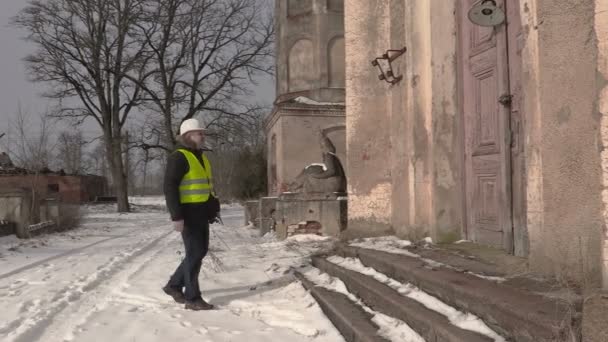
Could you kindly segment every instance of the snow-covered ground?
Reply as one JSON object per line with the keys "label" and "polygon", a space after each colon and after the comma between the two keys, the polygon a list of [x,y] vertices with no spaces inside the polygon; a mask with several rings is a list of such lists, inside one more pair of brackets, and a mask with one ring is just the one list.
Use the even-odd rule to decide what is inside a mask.
{"label": "snow-covered ground", "polygon": [[80,228],[64,233],[50,234],[24,241],[9,237],[0,239],[0,341],[178,341],[343,341],[342,337],[326,318],[313,299],[287,271],[305,265],[310,253],[328,246],[332,241],[310,236],[278,241],[271,236],[257,237],[257,231],[243,226],[243,209],[237,205],[224,206],[222,214],[225,225],[212,225],[210,252],[205,259],[200,279],[203,296],[217,306],[218,310],[197,312],[186,310],[160,290],[182,257],[183,249],[180,234],[173,232],[161,198],[132,198],[134,213],[116,214],[111,204],[85,207]]}

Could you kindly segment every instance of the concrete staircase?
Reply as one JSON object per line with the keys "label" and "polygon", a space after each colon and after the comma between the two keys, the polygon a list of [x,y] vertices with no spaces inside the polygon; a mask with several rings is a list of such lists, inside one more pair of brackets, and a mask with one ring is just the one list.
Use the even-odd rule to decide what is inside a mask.
{"label": "concrete staircase", "polygon": [[[332,277],[342,280],[349,292],[368,308],[404,322],[428,342],[483,342],[496,340],[490,336],[456,326],[446,316],[399,292],[385,282],[330,261],[332,255],[359,261],[363,264],[400,283],[412,285],[459,311],[474,314],[506,341],[529,342],[580,342],[580,308],[577,304],[536,291],[532,291],[520,282],[499,281],[495,278],[481,276],[478,272],[484,265],[454,254],[439,261],[430,259],[426,256],[397,254],[339,244],[331,253],[312,256],[312,266]],[[329,290],[315,283],[304,274],[296,272],[297,276],[316,299],[328,317],[348,341],[388,341],[378,333],[378,327],[371,319],[371,315],[358,304],[343,294]]]}

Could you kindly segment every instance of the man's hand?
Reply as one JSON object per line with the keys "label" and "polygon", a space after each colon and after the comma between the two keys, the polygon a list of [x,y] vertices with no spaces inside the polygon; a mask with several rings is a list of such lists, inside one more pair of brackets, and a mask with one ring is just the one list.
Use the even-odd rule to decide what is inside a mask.
{"label": "man's hand", "polygon": [[173,221],[174,229],[175,231],[179,232],[183,232],[184,226],[184,221],[182,220],[178,220],[180,221]]}

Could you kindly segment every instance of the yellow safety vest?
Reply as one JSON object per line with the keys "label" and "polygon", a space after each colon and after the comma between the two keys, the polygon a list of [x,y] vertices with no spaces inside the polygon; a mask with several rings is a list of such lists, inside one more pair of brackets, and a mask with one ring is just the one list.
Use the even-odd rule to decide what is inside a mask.
{"label": "yellow safety vest", "polygon": [[189,166],[189,170],[183,177],[179,187],[180,199],[180,203],[203,203],[208,201],[210,193],[214,195],[213,188],[211,167],[208,160],[204,154],[202,156],[204,167],[193,153],[185,149],[178,149],[187,159]]}

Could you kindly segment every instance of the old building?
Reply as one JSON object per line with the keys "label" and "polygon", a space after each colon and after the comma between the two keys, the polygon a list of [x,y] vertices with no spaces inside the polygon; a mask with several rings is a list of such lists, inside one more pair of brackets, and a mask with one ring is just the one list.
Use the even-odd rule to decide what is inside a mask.
{"label": "old building", "polygon": [[321,161],[321,150],[318,135],[319,130],[330,129],[329,137],[337,147],[337,155],[345,162],[345,132],[344,103],[345,99],[344,52],[344,0],[287,0],[275,2],[275,18],[277,30],[277,42],[276,99],[274,107],[266,122],[269,194],[273,195],[287,190],[289,185],[305,166]]}
{"label": "old building", "polygon": [[[509,0],[483,1],[487,5],[495,5],[505,11],[506,21],[498,20],[494,26],[481,26],[469,20],[468,11],[482,1],[471,0],[419,1],[393,0],[350,0],[345,3],[346,97],[346,133],[349,197],[348,226],[344,238],[392,233],[412,239],[430,235],[435,241],[448,243],[463,239],[500,248],[510,253],[528,258],[530,268],[534,271],[576,279],[585,284],[608,286],[608,238],[606,231],[608,196],[608,87],[608,0]],[[391,61],[394,77],[379,80],[380,70],[369,62],[386,53],[392,58],[405,46],[408,51]],[[379,63],[386,68],[388,60],[380,58]]]}
{"label": "old building", "polygon": [[80,204],[94,201],[97,197],[106,195],[108,191],[107,181],[102,177],[94,175],[68,175],[57,173],[35,173],[25,170],[16,168],[6,169],[0,168],[0,189],[33,189],[41,199],[48,196],[55,197],[63,203],[76,204]]}
{"label": "old building", "polygon": [[0,236],[15,234],[21,238],[27,238],[50,229],[67,229],[73,227],[78,220],[78,206],[83,203],[90,202],[107,193],[107,184],[105,178],[92,175],[66,175],[63,171],[53,172],[47,169],[39,172],[35,172],[14,166],[8,154],[1,152],[0,157]]}

